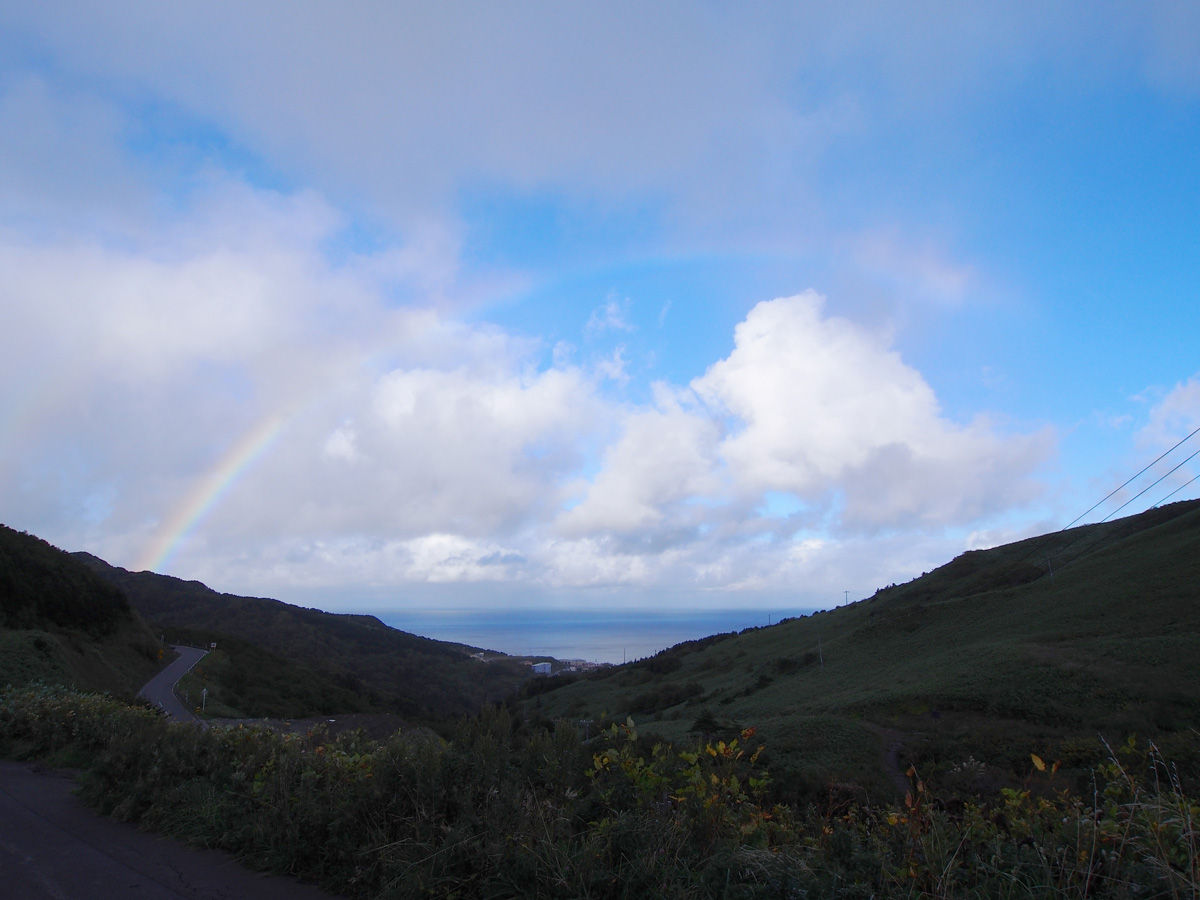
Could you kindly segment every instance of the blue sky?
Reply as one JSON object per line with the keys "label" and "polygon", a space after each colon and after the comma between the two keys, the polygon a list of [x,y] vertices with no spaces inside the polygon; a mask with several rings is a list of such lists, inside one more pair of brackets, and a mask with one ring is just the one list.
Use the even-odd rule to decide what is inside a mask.
{"label": "blue sky", "polygon": [[[0,361],[0,519],[66,547],[244,592],[339,609],[413,605],[821,607],[915,576],[963,551],[1061,527],[1200,424],[1200,13],[1193,3],[783,3],[520,4],[511,6],[178,4],[128,3],[114,9],[44,2],[0,11]],[[1194,450],[1198,435],[1089,519],[1098,520]],[[1125,511],[1144,509],[1200,472],[1189,462]]]}

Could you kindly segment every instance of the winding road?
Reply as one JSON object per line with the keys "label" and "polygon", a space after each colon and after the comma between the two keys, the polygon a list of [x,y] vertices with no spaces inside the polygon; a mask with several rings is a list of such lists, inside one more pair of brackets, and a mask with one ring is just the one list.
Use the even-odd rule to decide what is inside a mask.
{"label": "winding road", "polygon": [[159,673],[138,692],[138,696],[146,699],[158,706],[168,716],[178,721],[201,721],[190,711],[184,705],[173,692],[177,682],[209,652],[203,649],[181,646],[172,646],[179,656]]}
{"label": "winding road", "polygon": [[[190,848],[181,843],[137,830],[134,826],[109,819],[86,807],[73,792],[75,785],[72,775],[29,763],[0,761],[0,896],[8,900],[331,900],[333,895],[290,878],[258,875],[243,867],[228,853]],[[204,655],[204,651],[179,646],[180,656],[139,692],[179,720],[195,719],[173,696],[175,682]]]}

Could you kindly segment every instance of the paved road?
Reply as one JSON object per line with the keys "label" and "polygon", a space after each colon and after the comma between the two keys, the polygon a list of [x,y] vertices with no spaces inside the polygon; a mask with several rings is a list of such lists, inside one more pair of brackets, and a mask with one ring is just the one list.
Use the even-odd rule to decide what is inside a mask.
{"label": "paved road", "polygon": [[201,659],[207,654],[206,650],[182,646],[172,646],[180,655],[140,690],[138,696],[146,698],[157,705],[170,717],[178,721],[199,721],[196,716],[177,699],[173,690],[176,683]]}
{"label": "paved road", "polygon": [[[73,793],[75,783],[70,775],[28,763],[0,761],[0,897],[4,900],[330,900],[331,894],[289,878],[261,876],[243,867],[230,854],[195,849],[108,819],[89,809]],[[204,656],[205,650],[177,646],[180,656],[139,692],[178,720],[192,721],[196,718],[173,696],[173,684]]]}
{"label": "paved road", "polygon": [[98,815],[73,795],[74,781],[67,775],[26,763],[0,761],[0,896],[9,900],[330,900],[330,894],[287,878],[262,876],[245,869],[232,856],[215,851],[196,850]]}

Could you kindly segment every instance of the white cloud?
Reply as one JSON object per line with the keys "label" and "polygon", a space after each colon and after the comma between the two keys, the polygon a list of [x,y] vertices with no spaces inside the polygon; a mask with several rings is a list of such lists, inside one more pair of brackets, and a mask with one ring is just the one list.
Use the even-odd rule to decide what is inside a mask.
{"label": "white cloud", "polygon": [[[1029,475],[1046,449],[1046,436],[1002,436],[981,419],[964,426],[945,420],[929,385],[880,338],[825,312],[815,293],[758,304],[736,329],[734,350],[688,386],[658,383],[651,403],[618,402],[604,393],[623,354],[584,369],[560,351],[547,369],[540,342],[428,306],[396,305],[389,287],[395,271],[368,254],[333,260],[324,248],[341,221],[316,194],[256,191],[233,183],[220,190],[182,224],[140,241],[30,239],[11,230],[0,232],[1,302],[7,326],[0,334],[0,375],[28,391],[2,408],[10,439],[0,469],[0,498],[13,515],[66,546],[92,549],[120,564],[141,558],[201,484],[211,483],[247,434],[274,419],[284,423],[260,458],[228,473],[222,495],[178,552],[179,571],[234,589],[275,584],[521,583],[557,591],[604,585],[779,592],[838,558],[845,534],[890,528],[910,534],[966,525],[1025,501],[1033,491]],[[760,513],[767,492],[794,495],[802,512],[783,516]],[[405,278],[421,280],[421,256],[414,255]]]}
{"label": "white cloud", "polygon": [[357,435],[352,425],[347,424],[337,428],[330,434],[323,447],[323,451],[326,456],[333,459],[338,459],[351,463],[359,461],[362,457],[357,448]]}
{"label": "white cloud", "polygon": [[1196,375],[1183,382],[1178,383],[1151,408],[1146,425],[1140,430],[1137,439],[1140,446],[1160,448],[1164,450],[1181,440],[1200,425],[1200,375]]}
{"label": "white cloud", "polygon": [[690,501],[702,501],[719,493],[720,484],[715,471],[715,449],[720,429],[708,416],[684,408],[667,386],[658,385],[655,408],[634,411],[625,417],[621,436],[606,452],[601,470],[588,486],[584,500],[559,518],[559,528],[566,535],[591,534],[615,535],[625,538],[648,538],[654,533],[697,527],[704,520],[702,506],[688,508]]}
{"label": "white cloud", "polygon": [[1180,494],[1194,484],[1192,480],[1200,471],[1200,462],[1195,455],[1200,452],[1200,434],[1192,435],[1200,426],[1200,374],[1176,385],[1151,408],[1146,424],[1136,434],[1134,442],[1145,451],[1165,454],[1146,474],[1114,499],[1125,502],[1140,494],[1144,505],[1187,499],[1196,493]]}
{"label": "white cloud", "polygon": [[623,385],[629,383],[629,376],[626,371],[628,361],[626,357],[626,349],[624,345],[617,345],[610,357],[598,361],[595,365],[596,375]]}
{"label": "white cloud", "polygon": [[833,490],[844,494],[843,526],[872,529],[916,524],[932,527],[963,523],[993,510],[1031,500],[1036,489],[1026,476],[1048,453],[1049,436],[1002,438],[982,418],[963,427],[942,418],[934,393],[918,372],[905,364],[897,353],[847,320],[822,316],[823,298],[813,292],[757,305],[737,328],[734,351],[691,385],[712,408],[730,416],[731,428],[718,449],[742,491],[788,491],[814,503]]}
{"label": "white cloud", "polygon": [[[322,247],[339,222],[312,194],[278,195],[241,189],[228,191],[185,225],[133,247],[91,240],[33,241],[12,231],[0,231],[0,302],[6,326],[0,330],[0,375],[24,389],[0,404],[6,444],[0,475],[0,492],[11,515],[28,516],[70,547],[102,543],[118,562],[130,563],[243,434],[271,415],[287,422],[263,461],[245,470],[210,515],[204,553],[301,536],[314,540],[366,534],[414,537],[447,530],[476,535],[549,515],[565,472],[574,472],[581,440],[606,420],[589,374],[566,365],[538,371],[539,344],[485,324],[465,324],[428,307],[395,307],[374,259],[330,263]],[[70,498],[115,497],[104,504]],[[66,505],[51,514],[56,496]]]}
{"label": "white cloud", "polygon": [[593,310],[590,316],[585,329],[588,334],[592,335],[612,330],[623,331],[634,331],[634,326],[628,321],[630,302],[628,298],[620,302],[610,297],[604,305]]}
{"label": "white cloud", "polygon": [[[598,473],[587,482],[581,501],[559,517],[548,569],[553,581],[615,579],[618,583],[693,584],[699,589],[778,591],[809,577],[863,536],[889,530],[919,544],[918,535],[968,526],[1031,501],[1040,489],[1032,474],[1053,444],[1049,433],[1004,436],[982,418],[962,427],[942,417],[930,386],[881,340],[848,321],[823,315],[823,298],[811,293],[758,304],[737,328],[734,351],[685,388],[656,385],[654,405],[627,410],[617,439],[606,448]],[[797,498],[794,514],[772,515],[764,498],[781,493]],[[937,544],[954,552],[961,548],[953,541]]]}

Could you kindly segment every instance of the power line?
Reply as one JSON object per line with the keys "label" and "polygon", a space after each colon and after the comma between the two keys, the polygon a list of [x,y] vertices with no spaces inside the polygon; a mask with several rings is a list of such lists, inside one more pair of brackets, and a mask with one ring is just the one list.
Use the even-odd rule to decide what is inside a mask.
{"label": "power line", "polygon": [[1136,495],[1128,500],[1101,521],[1105,522],[1114,515],[1130,503],[1137,499],[1176,471],[1200,453],[1199,449],[1192,454]]}
{"label": "power line", "polygon": [[[1162,481],[1200,454],[1200,450],[1197,450],[1163,475],[1157,479],[1137,494],[1128,500],[1109,514],[1097,524],[1102,524],[1109,521],[1114,516],[1128,505],[1142,496]],[[1080,534],[1063,546],[1054,551],[1056,555],[1063,553],[1085,536]],[[1177,447],[1200,430],[1199,428],[1183,439],[1162,455],[1152,463],[1150,465],[1152,466]],[[1186,487],[1186,484],[1181,486],[1167,496],[1172,496],[1184,487]],[[1145,473],[1146,469],[1143,469],[1139,474]],[[1049,566],[1049,556],[1047,556],[1047,563]],[[1194,477],[1188,484],[1196,480]],[[1164,501],[1160,501],[1156,506],[1162,503]],[[1031,554],[1027,554],[1025,558],[1026,558]],[[1129,484],[1128,480],[1125,484]]]}
{"label": "power line", "polygon": [[[1035,538],[1029,550],[1006,569],[1005,574],[1013,572],[1031,557],[1037,554],[1045,552],[1047,557],[1047,567],[1050,567],[1048,544],[1052,543],[1057,535],[1065,532],[1135,480],[1176,449],[1200,432],[1199,426],[1137,473],[1107,495],[1058,532],[1043,535],[1041,540]],[[1105,522],[1130,503],[1137,499],[1200,453],[1198,450],[1138,494],[1123,504],[1103,519],[1100,524]],[[1083,538],[1082,533],[1069,541],[1064,545],[1052,551],[1056,556],[1061,554]],[[1186,484],[1182,485],[1157,504],[1158,505],[1197,479],[1194,478]]]}
{"label": "power line", "polygon": [[1200,474],[1192,478],[1160,500],[1155,506],[1160,506],[1177,493],[1190,485],[1198,479],[1200,479]]}
{"label": "power line", "polygon": [[1195,430],[1179,441],[1140,471],[1076,518],[1061,530],[1066,531],[1097,508],[1147,471],[1158,462],[1192,437],[1200,432],[1199,426]]}

